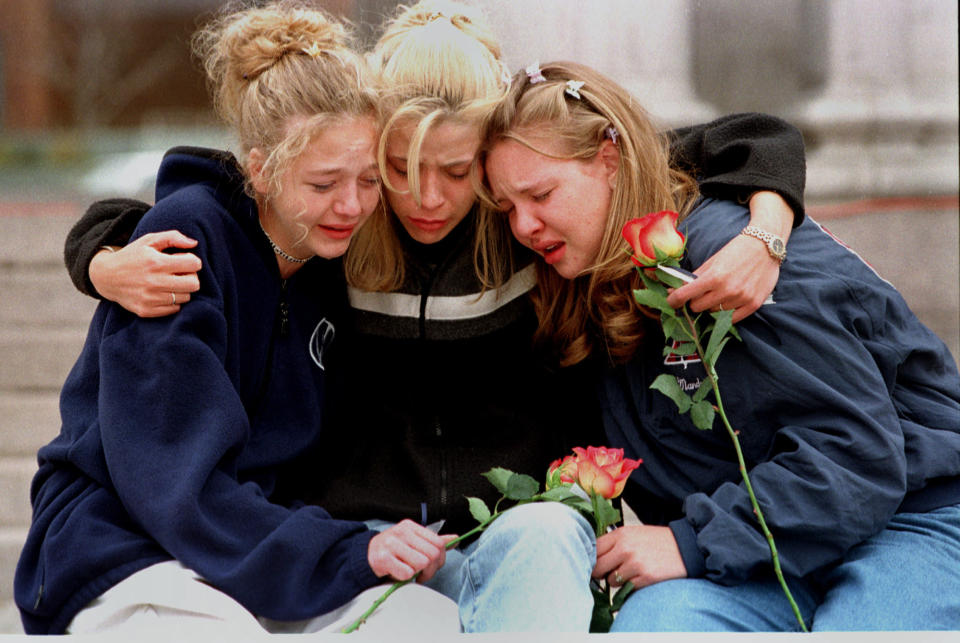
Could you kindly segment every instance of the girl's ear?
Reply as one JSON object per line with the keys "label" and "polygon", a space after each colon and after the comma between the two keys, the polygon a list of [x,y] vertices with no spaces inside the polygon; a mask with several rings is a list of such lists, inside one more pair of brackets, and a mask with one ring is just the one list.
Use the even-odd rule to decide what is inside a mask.
{"label": "girl's ear", "polygon": [[264,165],[266,158],[263,152],[260,148],[252,148],[248,154],[247,161],[247,169],[249,173],[251,185],[258,194],[265,195],[269,192],[269,182],[264,173]]}
{"label": "girl's ear", "polygon": [[606,171],[610,188],[614,189],[618,172],[620,167],[620,156],[619,147],[609,139],[605,139],[601,145],[598,155]]}

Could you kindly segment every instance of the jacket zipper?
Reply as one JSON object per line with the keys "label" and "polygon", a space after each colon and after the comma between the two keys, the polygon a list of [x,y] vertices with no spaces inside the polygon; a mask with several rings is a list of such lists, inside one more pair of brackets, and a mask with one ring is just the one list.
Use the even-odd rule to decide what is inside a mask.
{"label": "jacket zipper", "polygon": [[445,453],[442,449],[442,444],[443,432],[439,416],[434,416],[434,427],[435,437],[441,442],[440,457],[440,481],[439,500],[441,515],[445,514],[446,510],[448,490],[447,487],[447,466]]}
{"label": "jacket zipper", "polygon": [[287,292],[288,280],[283,278],[281,285],[279,306],[280,324],[280,336],[284,337],[288,334],[289,316],[289,306],[287,300]]}

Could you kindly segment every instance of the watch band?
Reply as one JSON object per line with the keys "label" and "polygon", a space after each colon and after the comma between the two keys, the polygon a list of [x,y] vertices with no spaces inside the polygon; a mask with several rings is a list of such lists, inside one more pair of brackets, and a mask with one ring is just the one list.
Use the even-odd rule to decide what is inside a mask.
{"label": "watch band", "polygon": [[741,230],[741,234],[756,238],[764,242],[771,257],[778,261],[778,263],[782,263],[786,257],[786,247],[782,238],[769,232],[753,226],[748,226]]}

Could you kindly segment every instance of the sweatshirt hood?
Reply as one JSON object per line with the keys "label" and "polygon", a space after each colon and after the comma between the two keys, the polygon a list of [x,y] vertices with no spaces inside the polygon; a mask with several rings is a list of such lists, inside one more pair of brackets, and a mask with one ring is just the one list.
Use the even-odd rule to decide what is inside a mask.
{"label": "sweatshirt hood", "polygon": [[[170,149],[165,153],[157,175],[155,196],[156,202],[183,188],[203,183],[213,189],[220,199],[234,213],[247,211],[252,200],[244,191],[245,177],[234,155],[229,152],[214,149],[185,146],[179,146]],[[247,207],[236,207],[244,203]]]}

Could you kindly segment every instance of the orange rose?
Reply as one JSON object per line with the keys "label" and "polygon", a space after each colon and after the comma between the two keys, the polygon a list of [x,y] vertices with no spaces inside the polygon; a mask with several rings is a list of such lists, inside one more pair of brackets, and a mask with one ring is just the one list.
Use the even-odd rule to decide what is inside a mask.
{"label": "orange rose", "polygon": [[627,222],[622,229],[622,236],[630,245],[633,251],[632,261],[639,267],[650,267],[658,264],[657,250],[662,257],[679,258],[683,255],[685,247],[685,236],[675,228],[679,214],[672,211],[659,211]]}
{"label": "orange rose", "polygon": [[608,499],[616,498],[621,494],[632,471],[641,465],[642,459],[633,460],[623,457],[623,449],[611,449],[603,447],[589,447],[585,449],[578,447],[573,449],[575,454],[576,476],[576,481],[583,490],[590,494],[596,494]]}
{"label": "orange rose", "polygon": [[562,484],[571,484],[576,482],[577,472],[577,464],[573,455],[569,455],[561,459],[555,460],[548,468],[546,483],[545,485],[548,490],[559,486]]}

